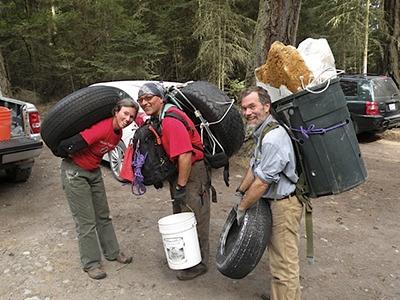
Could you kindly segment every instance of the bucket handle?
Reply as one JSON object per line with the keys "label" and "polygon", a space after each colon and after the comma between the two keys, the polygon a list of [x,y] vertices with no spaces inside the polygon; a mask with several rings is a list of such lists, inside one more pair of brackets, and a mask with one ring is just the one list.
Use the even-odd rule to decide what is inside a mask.
{"label": "bucket handle", "polygon": [[[191,212],[195,213],[193,209],[185,202],[185,205],[190,211]],[[170,200],[165,200],[166,203],[173,202],[176,200],[172,199]]]}

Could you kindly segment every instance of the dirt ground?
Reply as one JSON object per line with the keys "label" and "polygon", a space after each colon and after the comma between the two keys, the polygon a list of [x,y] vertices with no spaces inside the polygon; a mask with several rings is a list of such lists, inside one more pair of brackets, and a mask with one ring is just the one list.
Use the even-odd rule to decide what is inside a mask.
{"label": "dirt ground", "polygon": [[[188,282],[176,280],[175,271],[168,268],[157,223],[159,219],[171,213],[170,203],[166,203],[168,193],[166,188],[159,190],[149,187],[145,196],[137,197],[132,194],[129,187],[114,180],[108,167],[102,166],[113,220],[122,250],[134,257],[133,263],[123,267],[115,262],[104,261],[104,268],[108,275],[106,279],[98,281],[92,280],[81,270],[73,221],[60,185],[59,172],[60,161],[45,147],[34,167],[31,178],[26,183],[10,184],[0,177],[0,299],[162,299],[258,299],[261,293],[268,289],[270,278],[266,253],[248,276],[240,280],[233,280],[222,275],[217,269],[215,263],[215,252],[222,227],[231,208],[233,194],[244,172],[241,159],[234,158],[231,164],[229,189],[224,185],[220,170],[213,173],[213,182],[218,192],[218,203],[212,203],[211,230],[211,267],[208,273]],[[398,193],[400,182],[399,172],[400,168],[400,139],[396,140],[396,134],[387,134],[382,137],[360,138],[360,145],[368,173],[367,182],[347,192],[336,195],[321,197],[313,200],[314,214],[314,237],[315,265],[307,265],[305,229],[303,220],[300,250],[301,284],[304,299],[400,299],[400,240],[399,227],[400,203]]]}

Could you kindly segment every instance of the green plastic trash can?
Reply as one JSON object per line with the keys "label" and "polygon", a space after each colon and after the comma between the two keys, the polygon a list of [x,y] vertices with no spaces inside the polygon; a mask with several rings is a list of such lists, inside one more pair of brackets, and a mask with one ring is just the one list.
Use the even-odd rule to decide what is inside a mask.
{"label": "green plastic trash can", "polygon": [[314,198],[326,195],[342,193],[363,183],[367,177],[367,173],[357,139],[343,93],[339,83],[339,79],[335,78],[327,82],[302,91],[290,95],[273,103],[274,108],[279,117],[291,130],[293,134],[292,139],[298,144],[299,152],[302,157],[310,192],[309,196]]}

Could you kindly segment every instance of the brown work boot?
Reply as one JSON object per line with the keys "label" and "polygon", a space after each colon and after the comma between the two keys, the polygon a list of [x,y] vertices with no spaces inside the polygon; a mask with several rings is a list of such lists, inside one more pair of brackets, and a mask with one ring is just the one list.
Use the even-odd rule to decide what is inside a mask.
{"label": "brown work boot", "polygon": [[97,268],[92,268],[88,270],[85,270],[85,272],[87,272],[89,277],[97,280],[105,278],[108,275],[99,267],[95,267]]}
{"label": "brown work boot", "polygon": [[122,252],[121,252],[116,256],[115,260],[120,263],[123,264],[127,264],[131,263],[133,258],[131,257],[133,256],[127,256]]}
{"label": "brown work boot", "polygon": [[197,265],[188,269],[185,269],[178,272],[176,277],[180,280],[190,280],[195,278],[206,273],[208,270],[208,268],[203,264],[201,263]]}

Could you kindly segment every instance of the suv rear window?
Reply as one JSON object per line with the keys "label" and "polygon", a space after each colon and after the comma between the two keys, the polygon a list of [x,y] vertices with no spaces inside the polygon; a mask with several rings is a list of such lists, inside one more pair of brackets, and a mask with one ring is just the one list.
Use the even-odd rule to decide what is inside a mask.
{"label": "suv rear window", "polygon": [[387,78],[380,78],[372,79],[372,85],[375,97],[382,97],[393,96],[394,94],[398,94],[398,91],[396,87],[393,83],[391,79],[386,77]]}
{"label": "suv rear window", "polygon": [[357,82],[355,82],[341,81],[340,84],[345,96],[353,96],[353,97],[358,95],[357,88],[358,85]]}

